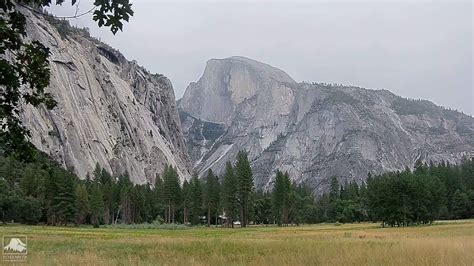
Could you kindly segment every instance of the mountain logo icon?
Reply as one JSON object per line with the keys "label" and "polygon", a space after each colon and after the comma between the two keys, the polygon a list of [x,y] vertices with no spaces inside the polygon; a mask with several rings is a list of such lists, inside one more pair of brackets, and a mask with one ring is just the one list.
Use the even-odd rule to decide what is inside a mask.
{"label": "mountain logo icon", "polygon": [[27,252],[27,241],[26,236],[6,237],[4,235],[4,240],[3,244],[4,254],[26,254]]}

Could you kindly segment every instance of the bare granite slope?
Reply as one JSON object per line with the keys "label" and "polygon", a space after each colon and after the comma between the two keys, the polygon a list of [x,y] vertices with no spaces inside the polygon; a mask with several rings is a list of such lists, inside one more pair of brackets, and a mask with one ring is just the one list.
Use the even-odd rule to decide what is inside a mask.
{"label": "bare granite slope", "polygon": [[[232,57],[227,59],[209,60],[203,75],[197,83],[191,83],[179,103],[183,127],[188,144],[195,170],[202,175],[210,168],[219,173],[227,160],[234,160],[238,150],[247,150],[252,161],[257,187],[266,188],[271,186],[276,169],[288,171],[294,180],[309,184],[316,190],[326,190],[330,176],[337,176],[342,183],[350,181],[364,182],[369,171],[376,173],[413,167],[415,160],[438,162],[442,160],[457,163],[465,156],[474,156],[474,118],[435,105],[429,101],[404,99],[386,90],[369,90],[361,88],[337,85],[298,83],[283,72],[265,64],[240,57]],[[198,138],[195,130],[190,130],[189,124],[206,131],[207,127],[222,127],[219,134],[206,139],[202,135]]]}
{"label": "bare granite slope", "polygon": [[[96,162],[115,175],[128,172],[133,182],[140,183],[154,180],[155,176],[163,170],[165,163],[177,167],[180,177],[185,178],[189,177],[190,165],[175,102],[174,92],[170,81],[163,75],[150,73],[136,63],[126,60],[122,54],[108,46],[88,36],[84,31],[65,26],[59,22],[47,21],[42,17],[24,10],[28,20],[28,36],[41,42],[51,49],[51,83],[48,89],[59,103],[57,107],[50,111],[28,107],[23,111],[23,120],[32,133],[32,140],[36,147],[45,152],[66,167],[74,170],[81,178],[92,173]],[[51,23],[60,23],[55,27]]]}

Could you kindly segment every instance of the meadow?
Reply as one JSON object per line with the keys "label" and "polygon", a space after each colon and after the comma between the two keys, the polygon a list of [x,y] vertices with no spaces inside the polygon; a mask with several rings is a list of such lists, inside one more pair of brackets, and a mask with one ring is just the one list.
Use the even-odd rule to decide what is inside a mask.
{"label": "meadow", "polygon": [[175,230],[153,229],[128,229],[80,227],[64,227],[9,225],[0,226],[0,235],[12,235],[19,234],[28,236],[28,264],[35,265],[474,265],[474,220],[458,220],[460,221],[437,222],[433,225],[403,228],[383,228],[378,224],[369,223],[336,225],[332,224],[310,225],[296,227],[255,227],[230,229],[201,227]]}

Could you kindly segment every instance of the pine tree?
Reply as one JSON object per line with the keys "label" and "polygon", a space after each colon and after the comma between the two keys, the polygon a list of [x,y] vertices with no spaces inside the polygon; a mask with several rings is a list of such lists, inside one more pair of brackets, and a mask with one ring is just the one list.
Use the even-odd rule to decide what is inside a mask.
{"label": "pine tree", "polygon": [[103,220],[105,224],[110,224],[113,216],[112,209],[113,211],[113,188],[114,184],[112,176],[108,173],[106,169],[102,168],[100,174],[100,180],[101,188],[104,199],[104,207]]}
{"label": "pine tree", "polygon": [[233,222],[238,219],[239,208],[238,203],[238,192],[236,188],[238,187],[238,183],[231,163],[227,162],[226,164],[222,182],[222,205],[225,213],[226,219],[226,227],[233,227]]}
{"label": "pine tree", "polygon": [[458,219],[463,219],[468,217],[469,204],[469,200],[466,194],[459,190],[459,189],[457,190],[456,190],[453,196],[453,206],[452,208],[453,218]]}
{"label": "pine tree", "polygon": [[143,205],[141,209],[141,215],[140,213],[141,219],[142,221],[150,223],[154,221],[155,217],[154,215],[153,204],[154,196],[153,191],[150,184],[148,183],[143,185],[139,186],[139,193],[143,198]]}
{"label": "pine tree", "polygon": [[293,183],[293,187],[292,189],[295,196],[295,201],[291,211],[292,218],[294,222],[298,225],[301,223],[316,223],[316,218],[315,216],[316,212],[315,199],[311,192],[312,191],[303,184],[297,185]]}
{"label": "pine tree", "polygon": [[337,206],[339,200],[340,194],[340,188],[339,183],[337,177],[333,176],[331,179],[329,197],[329,202],[328,219],[331,221],[335,221],[338,213]]}
{"label": "pine tree", "polygon": [[20,186],[23,192],[27,196],[31,196],[37,198],[42,198],[44,195],[44,183],[47,177],[48,173],[38,164],[30,164],[25,166],[20,182]]}
{"label": "pine tree", "polygon": [[47,224],[52,225],[56,225],[57,221],[57,216],[55,206],[55,200],[56,196],[59,192],[59,185],[61,181],[59,177],[58,171],[50,168],[46,176],[44,185],[45,189],[44,196],[45,203],[46,219]]}
{"label": "pine tree", "polygon": [[101,179],[102,169],[99,164],[100,163],[96,163],[93,173],[94,179],[94,181],[99,182]]}
{"label": "pine tree", "polygon": [[142,216],[146,214],[145,205],[145,194],[143,191],[144,186],[140,185],[136,185],[131,187],[131,213],[130,222],[133,223],[143,223],[144,221],[144,217]]}
{"label": "pine tree", "polygon": [[206,207],[207,211],[207,226],[209,227],[211,223],[211,214],[216,213],[220,198],[219,190],[219,184],[218,177],[214,175],[214,174],[211,169],[210,171],[209,169],[206,179],[205,194],[204,199],[204,203]]}
{"label": "pine tree", "polygon": [[75,224],[78,225],[83,224],[90,211],[89,200],[89,196],[86,188],[85,185],[79,184],[81,185],[76,185],[75,194],[75,200],[76,198],[75,207]]}
{"label": "pine tree", "polygon": [[167,216],[164,213],[164,187],[163,180],[157,173],[155,180],[155,184],[153,192],[153,200],[154,218],[160,220]]}
{"label": "pine tree", "polygon": [[66,171],[62,171],[60,179],[61,181],[58,186],[58,192],[54,198],[54,209],[58,219],[58,222],[62,222],[66,226],[69,222],[73,222],[74,218],[75,210],[75,188],[74,179],[72,175]]}
{"label": "pine tree", "polygon": [[14,214],[14,202],[13,198],[18,198],[13,195],[14,191],[6,179],[0,178],[0,220],[1,218],[3,225],[4,223],[5,225],[8,220],[13,220],[11,219],[14,218],[13,212]]}
{"label": "pine tree", "polygon": [[191,186],[188,182],[187,180],[184,180],[182,188],[183,196],[183,222],[184,224],[188,224],[189,220],[189,213],[192,205],[192,201]]}
{"label": "pine tree", "polygon": [[296,196],[293,189],[293,186],[290,179],[288,172],[285,172],[284,177],[284,190],[285,196],[283,212],[284,218],[283,222],[284,222],[286,226],[289,224],[290,213],[294,212],[294,211],[293,207],[296,199],[295,198]]}
{"label": "pine tree", "polygon": [[423,174],[427,173],[428,169],[427,165],[423,163],[424,162],[420,159],[419,159],[415,162],[414,169],[414,174]]}
{"label": "pine tree", "polygon": [[101,217],[103,213],[104,205],[103,200],[103,196],[98,184],[94,184],[91,189],[90,202],[90,206],[91,222],[95,227],[99,227]]}
{"label": "pine tree", "polygon": [[18,202],[20,206],[17,219],[22,223],[31,224],[36,224],[40,221],[42,214],[41,205],[41,201],[38,199],[31,196],[26,196],[28,197],[18,197]]}
{"label": "pine tree", "polygon": [[196,225],[200,223],[200,217],[202,210],[202,187],[201,182],[198,177],[197,174],[194,174],[191,180],[190,187],[191,200],[192,200],[190,208],[190,218],[191,224]]}
{"label": "pine tree", "polygon": [[284,175],[279,169],[276,173],[273,190],[272,193],[273,213],[278,225],[282,225],[284,222],[285,202],[287,197],[286,190],[286,184],[285,180]]}
{"label": "pine tree", "polygon": [[176,170],[171,166],[166,166],[163,176],[164,176],[163,180],[164,184],[164,197],[167,209],[166,210],[166,219],[165,219],[167,223],[175,223],[175,214],[177,206],[180,204],[181,196],[181,187],[179,182],[179,178]]}
{"label": "pine tree", "polygon": [[[118,221],[120,217],[121,213],[121,194],[122,188],[126,185],[121,175],[120,175],[114,183],[111,189],[112,193],[112,198],[111,213],[112,217],[111,223],[116,224]],[[88,193],[92,195],[92,192]]]}
{"label": "pine tree", "polygon": [[273,212],[273,209],[271,193],[266,193],[260,190],[255,193],[254,210],[254,222],[258,224],[268,224],[272,222],[273,220],[272,216]]}
{"label": "pine tree", "polygon": [[213,196],[214,198],[215,206],[214,210],[215,216],[215,225],[217,226],[219,222],[219,214],[222,213],[221,191],[222,190],[221,183],[218,176],[215,176],[215,187]]}
{"label": "pine tree", "polygon": [[119,176],[119,184],[118,184],[120,191],[120,211],[121,215],[120,215],[122,223],[131,224],[133,221],[132,199],[133,193],[133,184],[130,180],[128,173],[125,173]]}
{"label": "pine tree", "polygon": [[236,175],[238,182],[238,191],[240,211],[240,218],[242,227],[246,227],[248,222],[249,214],[249,207],[251,202],[253,190],[253,177],[252,172],[248,158],[246,152],[240,151],[237,156],[236,171]]}
{"label": "pine tree", "polygon": [[91,191],[91,190],[93,182],[91,178],[89,173],[86,174],[85,183],[84,181],[85,185],[85,186],[89,194]]}

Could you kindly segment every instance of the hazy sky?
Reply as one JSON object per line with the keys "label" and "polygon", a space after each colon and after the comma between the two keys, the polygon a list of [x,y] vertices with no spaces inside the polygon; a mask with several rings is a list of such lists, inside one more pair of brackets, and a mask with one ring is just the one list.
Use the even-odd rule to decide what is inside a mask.
{"label": "hazy sky", "polygon": [[[170,78],[174,87],[177,99],[181,97],[189,82],[198,80],[204,69],[206,61],[211,58],[222,58],[238,55],[246,56],[282,69],[296,80],[345,84],[377,89],[386,89],[405,97],[427,99],[444,106],[454,108],[469,114],[474,115],[473,60],[473,5],[471,1],[424,1],[420,2],[406,1],[377,2],[373,1],[340,1],[336,2],[318,1],[178,1],[134,0],[133,7],[135,13],[130,22],[124,26],[124,31],[114,36],[106,29],[99,29],[88,15],[71,21],[72,25],[89,26],[91,34],[120,50],[130,60],[136,60],[152,72],[161,73]],[[72,15],[75,11],[69,5],[52,10],[56,15]],[[81,0],[79,4],[79,14],[91,8],[93,0]]]}

